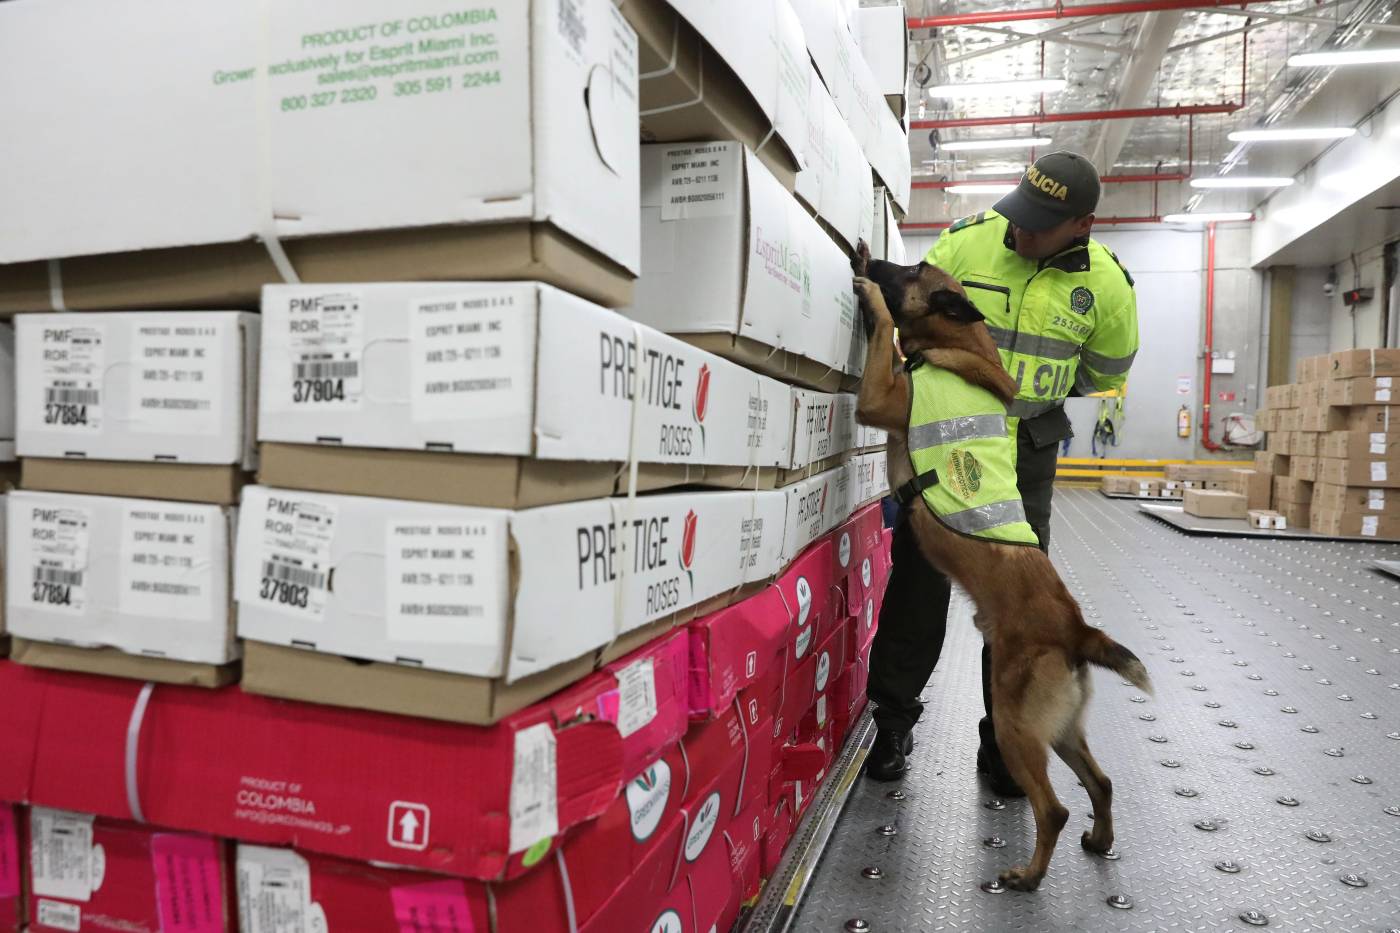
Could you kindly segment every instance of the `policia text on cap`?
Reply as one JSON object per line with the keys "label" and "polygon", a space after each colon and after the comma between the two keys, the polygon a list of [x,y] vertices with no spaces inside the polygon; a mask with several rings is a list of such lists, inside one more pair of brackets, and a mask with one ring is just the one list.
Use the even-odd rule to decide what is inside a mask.
{"label": "policia text on cap", "polygon": [[[1066,396],[1122,387],[1139,344],[1133,281],[1114,254],[1089,236],[1100,194],[1098,172],[1088,160],[1076,153],[1056,152],[1036,160],[1014,190],[988,211],[957,221],[941,235],[925,259],[955,277],[984,316],[1003,363],[1019,387],[1006,424],[1016,440],[1016,479],[1026,516],[1044,550],[1048,551],[1052,491],[1059,443],[1073,435],[1062,404]],[[879,732],[866,769],[872,778],[891,781],[904,773],[912,729],[924,707],[918,700],[941,654],[950,595],[949,580],[925,562],[901,513],[893,535],[893,566],[872,652],[868,690]],[[987,772],[994,791],[1005,796],[1020,794],[997,752],[988,687],[988,652],[982,649],[984,718],[980,722],[979,770]]]}

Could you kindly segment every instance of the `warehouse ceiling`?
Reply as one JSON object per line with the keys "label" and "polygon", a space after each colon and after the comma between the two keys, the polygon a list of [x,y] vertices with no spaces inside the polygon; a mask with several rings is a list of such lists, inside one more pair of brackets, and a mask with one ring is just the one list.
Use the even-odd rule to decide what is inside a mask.
{"label": "warehouse ceiling", "polygon": [[[1157,171],[1210,175],[1249,168],[1250,149],[1227,140],[1229,131],[1266,125],[1283,126],[1333,76],[1332,69],[1286,68],[1287,56],[1304,51],[1352,47],[1379,36],[1389,44],[1400,44],[1396,0],[1291,0],[1217,10],[1184,10],[1128,15],[1031,20],[911,31],[910,115],[912,121],[1090,111],[1124,108],[1243,104],[1235,112],[1191,117],[927,129],[915,123],[910,138],[915,181],[981,180],[1018,174],[1030,155],[1067,147],[1088,154],[1109,174],[1134,174]],[[1064,78],[1069,86],[1054,95],[930,100],[925,86],[1039,78]],[[910,20],[952,14],[1046,8],[1049,0],[906,0]],[[950,152],[932,146],[931,131],[943,142],[994,137],[1050,137],[1053,143],[1034,150]],[[987,195],[949,196],[939,192],[937,199],[924,198],[913,214],[957,214],[987,206]],[[1266,155],[1271,172],[1291,162],[1294,172],[1321,150],[1317,143],[1274,144]],[[1186,208],[1193,191],[1171,185],[1162,212]],[[1388,27],[1377,31],[1361,24],[1378,24]]]}

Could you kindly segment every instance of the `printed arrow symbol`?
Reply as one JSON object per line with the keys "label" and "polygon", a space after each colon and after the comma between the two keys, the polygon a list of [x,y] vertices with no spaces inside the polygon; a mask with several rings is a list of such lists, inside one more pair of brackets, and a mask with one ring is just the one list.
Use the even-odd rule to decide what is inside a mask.
{"label": "printed arrow symbol", "polygon": [[406,811],[401,818],[399,822],[402,841],[412,843],[416,838],[416,833],[420,823],[412,811]]}

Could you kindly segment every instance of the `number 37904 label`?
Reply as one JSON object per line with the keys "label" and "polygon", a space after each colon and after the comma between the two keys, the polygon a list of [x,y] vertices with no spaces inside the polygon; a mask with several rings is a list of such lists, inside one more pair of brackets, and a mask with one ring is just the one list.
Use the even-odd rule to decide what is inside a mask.
{"label": "number 37904 label", "polygon": [[361,292],[343,291],[301,295],[289,299],[287,319],[290,380],[279,403],[284,410],[354,409],[359,407],[363,383],[364,321]]}

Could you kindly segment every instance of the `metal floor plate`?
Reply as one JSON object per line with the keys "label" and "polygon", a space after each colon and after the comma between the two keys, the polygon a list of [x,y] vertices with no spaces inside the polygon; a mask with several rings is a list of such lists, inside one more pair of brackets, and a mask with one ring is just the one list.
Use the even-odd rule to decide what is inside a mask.
{"label": "metal floor plate", "polygon": [[1195,535],[1257,538],[1296,539],[1324,542],[1329,541],[1346,542],[1378,543],[1376,539],[1362,536],[1326,535],[1308,529],[1290,528],[1280,530],[1256,528],[1243,519],[1205,517],[1187,514],[1182,506],[1169,506],[1150,504],[1140,504],[1141,511],[1168,524],[1185,533]]}
{"label": "metal floor plate", "polygon": [[[1079,847],[1079,834],[1091,825],[1087,795],[1061,761],[1053,760],[1051,778],[1071,815],[1045,881],[1037,893],[984,893],[978,886],[1029,855],[1034,823],[1024,799],[994,810],[975,773],[976,721],[981,713],[978,648],[966,597],[956,597],[942,663],[925,691],[929,706],[918,728],[911,772],[897,785],[860,780],[791,927],[803,931],[1182,931],[1249,930],[1264,919],[1270,929],[1351,933],[1400,929],[1400,582],[1371,571],[1373,560],[1400,560],[1400,545],[1188,537],[1138,511],[1135,504],[1108,500],[1092,489],[1056,491],[1053,557],[1091,624],[1100,624],[1143,657],[1155,681],[1156,698],[1144,697],[1110,673],[1097,671],[1087,730],[1090,746],[1114,784],[1118,861],[1093,858]],[[885,823],[898,827],[894,837],[876,834]],[[876,881],[861,875],[868,866],[882,869]],[[1004,849],[983,844],[993,835],[1005,841]]]}
{"label": "metal floor plate", "polygon": [[1372,566],[1376,569],[1395,577],[1400,577],[1400,561],[1390,560],[1377,560],[1372,562]]}

